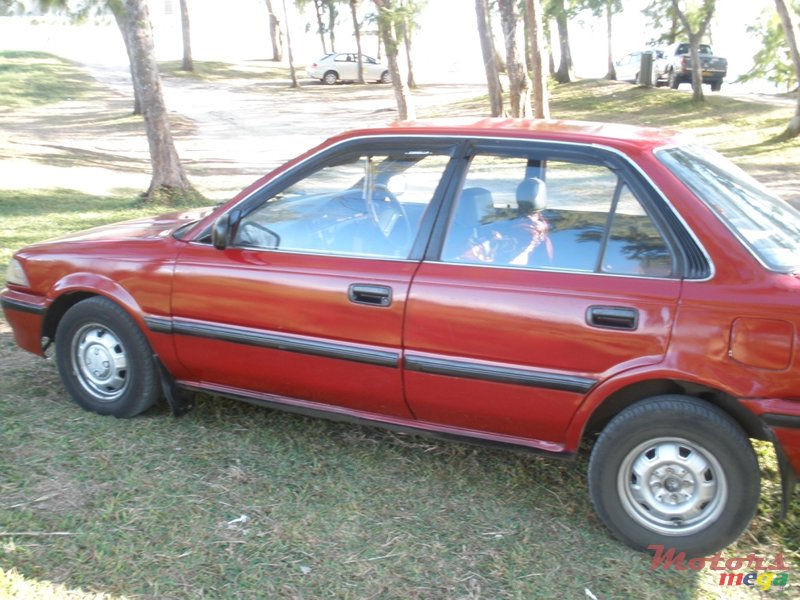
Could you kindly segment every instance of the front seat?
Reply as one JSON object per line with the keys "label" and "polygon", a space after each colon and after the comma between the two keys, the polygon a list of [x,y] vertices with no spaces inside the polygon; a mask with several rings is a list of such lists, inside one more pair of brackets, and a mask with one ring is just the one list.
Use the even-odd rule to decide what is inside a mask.
{"label": "front seat", "polygon": [[481,187],[469,187],[463,189],[458,199],[443,251],[442,256],[444,260],[463,260],[465,254],[471,247],[476,236],[478,227],[483,223],[486,216],[491,215],[494,211],[494,207],[492,195],[488,189]]}

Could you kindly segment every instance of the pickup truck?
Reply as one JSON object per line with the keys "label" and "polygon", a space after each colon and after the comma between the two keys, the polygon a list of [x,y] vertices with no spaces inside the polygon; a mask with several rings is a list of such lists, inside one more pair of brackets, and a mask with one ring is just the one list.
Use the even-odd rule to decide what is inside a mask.
{"label": "pickup truck", "polygon": [[[681,83],[692,83],[692,66],[690,44],[685,42],[671,44],[663,53],[663,57],[656,60],[654,64],[653,80],[657,86],[667,84],[673,89],[677,89]],[[711,85],[711,91],[720,91],[723,80],[727,74],[727,59],[720,57],[714,56],[710,44],[700,44],[699,49],[702,72],[702,83]]]}

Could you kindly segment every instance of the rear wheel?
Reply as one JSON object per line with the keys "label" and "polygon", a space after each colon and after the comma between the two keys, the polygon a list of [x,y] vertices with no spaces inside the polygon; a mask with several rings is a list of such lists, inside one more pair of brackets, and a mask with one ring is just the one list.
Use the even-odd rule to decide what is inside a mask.
{"label": "rear wheel", "polygon": [[62,382],[73,399],[84,409],[101,414],[122,417],[130,417],[140,414],[153,405],[160,395],[160,383],[149,344],[133,320],[121,307],[103,297],[94,297],[77,303],[67,311],[58,326],[56,334],[56,361]]}
{"label": "rear wheel", "polygon": [[338,82],[338,74],[334,71],[327,71],[322,78],[322,82],[327,85],[332,85]]}
{"label": "rear wheel", "polygon": [[721,91],[722,81],[718,80],[716,81],[712,81],[711,84],[711,91],[713,92],[717,92]]}
{"label": "rear wheel", "polygon": [[686,552],[689,557],[705,556],[729,545],[744,531],[755,513],[760,495],[759,471],[755,455],[746,435],[735,421],[719,408],[690,397],[673,395],[655,397],[632,406],[615,417],[604,430],[593,449],[589,467],[589,485],[592,501],[599,516],[617,537],[634,548],[645,550],[653,544]]}

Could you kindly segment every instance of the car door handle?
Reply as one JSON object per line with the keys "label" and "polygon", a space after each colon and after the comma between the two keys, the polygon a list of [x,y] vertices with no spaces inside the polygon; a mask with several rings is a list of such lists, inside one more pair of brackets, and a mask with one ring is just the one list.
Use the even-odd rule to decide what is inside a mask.
{"label": "car door handle", "polygon": [[596,306],[588,307],[586,319],[588,324],[594,327],[609,329],[629,330],[632,331],[637,329],[638,325],[638,310],[632,308],[622,307]]}
{"label": "car door handle", "polygon": [[392,299],[392,288],[387,286],[366,284],[351,284],[348,289],[348,298],[352,303],[376,306],[387,307],[391,305]]}

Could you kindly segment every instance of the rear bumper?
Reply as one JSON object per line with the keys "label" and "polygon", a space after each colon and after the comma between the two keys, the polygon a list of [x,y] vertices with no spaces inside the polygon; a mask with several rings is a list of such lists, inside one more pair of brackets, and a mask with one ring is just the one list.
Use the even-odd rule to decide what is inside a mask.
{"label": "rear bumper", "polygon": [[6,319],[12,329],[17,346],[41,356],[43,352],[41,341],[44,319],[48,304],[46,298],[14,290],[4,289],[0,295],[0,303]]}

